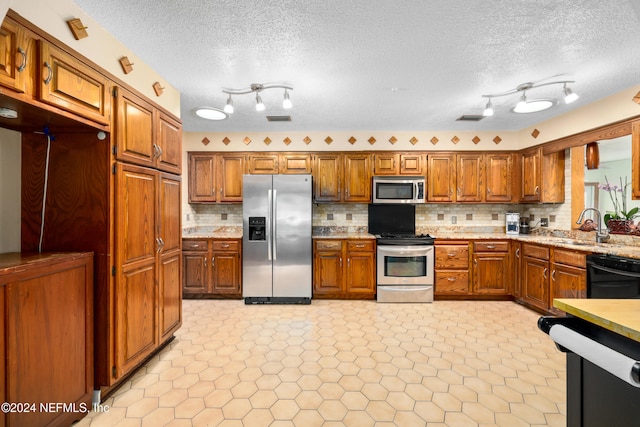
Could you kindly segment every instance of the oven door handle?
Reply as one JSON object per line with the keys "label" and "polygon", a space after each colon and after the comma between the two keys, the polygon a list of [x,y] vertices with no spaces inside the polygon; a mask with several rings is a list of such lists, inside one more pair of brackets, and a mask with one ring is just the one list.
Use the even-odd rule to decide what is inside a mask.
{"label": "oven door handle", "polygon": [[603,271],[609,273],[636,278],[640,278],[640,273],[629,272],[621,270],[613,269],[595,264],[591,263],[588,264],[595,269]]}
{"label": "oven door handle", "polygon": [[404,246],[400,247],[390,246],[386,246],[384,247],[378,246],[379,252],[394,253],[420,252],[425,253],[433,251],[433,246],[428,245],[426,248],[425,245],[414,245],[412,246]]}

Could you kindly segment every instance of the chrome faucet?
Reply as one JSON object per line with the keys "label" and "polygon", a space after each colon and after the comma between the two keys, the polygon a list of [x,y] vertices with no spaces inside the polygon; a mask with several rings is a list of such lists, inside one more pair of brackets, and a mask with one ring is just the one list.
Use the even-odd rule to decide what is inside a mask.
{"label": "chrome faucet", "polygon": [[603,243],[609,241],[610,237],[608,230],[602,231],[602,227],[601,214],[598,209],[592,208],[585,208],[581,213],[575,224],[582,224],[583,217],[587,211],[594,211],[596,214],[597,225],[596,238],[596,243]]}

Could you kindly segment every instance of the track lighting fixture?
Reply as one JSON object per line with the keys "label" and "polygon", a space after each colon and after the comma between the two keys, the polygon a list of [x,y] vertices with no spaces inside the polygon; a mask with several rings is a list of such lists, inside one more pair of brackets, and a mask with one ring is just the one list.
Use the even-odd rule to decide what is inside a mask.
{"label": "track lighting fixture", "polygon": [[557,103],[557,99],[545,98],[527,99],[527,92],[539,87],[558,84],[562,84],[564,101],[567,104],[572,102],[578,99],[578,95],[573,92],[567,85],[571,83],[576,83],[573,81],[564,80],[539,83],[528,82],[519,85],[514,89],[499,93],[482,95],[483,98],[488,98],[487,104],[483,113],[484,117],[493,116],[494,110],[492,102],[492,98],[506,96],[521,93],[518,103],[510,110],[516,113],[532,113],[542,111],[552,107]]}
{"label": "track lighting fixture", "polygon": [[272,83],[258,84],[254,83],[247,88],[238,89],[224,88],[223,87],[222,92],[229,95],[224,110],[227,114],[232,114],[234,111],[232,95],[239,95],[255,93],[256,105],[256,111],[265,111],[265,106],[260,96],[260,92],[269,89],[284,89],[284,95],[282,107],[286,109],[292,108],[292,102],[288,91],[293,90],[293,86],[282,83]]}

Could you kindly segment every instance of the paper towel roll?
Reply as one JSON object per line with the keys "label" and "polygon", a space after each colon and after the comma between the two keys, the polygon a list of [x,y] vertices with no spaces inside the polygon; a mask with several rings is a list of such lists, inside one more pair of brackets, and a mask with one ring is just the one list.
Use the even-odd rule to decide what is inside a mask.
{"label": "paper towel roll", "polygon": [[556,324],[551,327],[549,331],[549,335],[555,342],[603,369],[633,386],[640,388],[640,384],[633,379],[632,374],[632,370],[635,364],[639,362],[624,355],[614,350],[588,338],[562,325]]}

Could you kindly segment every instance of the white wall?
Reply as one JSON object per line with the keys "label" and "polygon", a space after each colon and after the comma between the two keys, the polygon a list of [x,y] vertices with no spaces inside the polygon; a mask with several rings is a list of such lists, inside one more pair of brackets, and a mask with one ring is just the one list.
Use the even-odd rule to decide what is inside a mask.
{"label": "white wall", "polygon": [[0,248],[0,253],[20,251],[21,205],[21,135],[20,133],[0,128]]}

